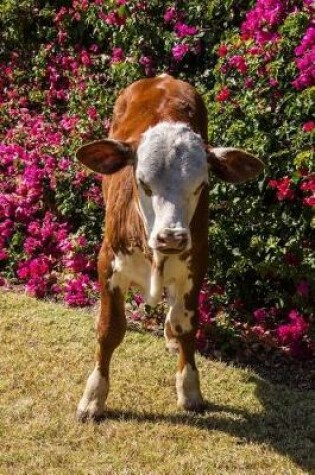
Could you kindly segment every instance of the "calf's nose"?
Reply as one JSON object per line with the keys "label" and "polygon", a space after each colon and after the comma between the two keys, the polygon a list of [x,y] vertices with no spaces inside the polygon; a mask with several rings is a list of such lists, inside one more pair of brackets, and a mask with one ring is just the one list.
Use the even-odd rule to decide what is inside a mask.
{"label": "calf's nose", "polygon": [[168,251],[181,251],[187,247],[189,237],[188,236],[188,232],[184,229],[164,229],[158,233],[156,237],[157,247],[158,250],[167,252]]}

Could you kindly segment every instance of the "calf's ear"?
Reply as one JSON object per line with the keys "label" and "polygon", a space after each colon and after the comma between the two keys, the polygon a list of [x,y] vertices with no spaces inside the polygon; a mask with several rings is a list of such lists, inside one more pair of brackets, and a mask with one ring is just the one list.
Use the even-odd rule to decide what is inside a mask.
{"label": "calf's ear", "polygon": [[134,153],[131,146],[128,143],[110,139],[105,139],[92,142],[81,146],[76,153],[76,158],[88,168],[95,172],[102,174],[113,174],[127,165],[134,163]]}
{"label": "calf's ear", "polygon": [[235,184],[242,183],[255,178],[263,171],[264,165],[261,160],[247,152],[239,149],[234,148],[214,147],[206,146],[207,158],[210,168],[217,177],[224,181]]}

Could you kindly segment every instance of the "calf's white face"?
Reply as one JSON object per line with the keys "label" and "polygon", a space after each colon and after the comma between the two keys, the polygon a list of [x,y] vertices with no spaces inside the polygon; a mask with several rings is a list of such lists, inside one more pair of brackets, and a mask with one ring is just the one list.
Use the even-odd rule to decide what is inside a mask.
{"label": "calf's white face", "polygon": [[146,131],[139,145],[137,153],[136,176],[139,192],[139,204],[148,235],[148,243],[151,248],[166,254],[180,252],[189,248],[191,244],[189,225],[195,211],[201,191],[208,181],[208,168],[205,147],[200,136],[194,133],[188,125],[181,123],[162,122]]}

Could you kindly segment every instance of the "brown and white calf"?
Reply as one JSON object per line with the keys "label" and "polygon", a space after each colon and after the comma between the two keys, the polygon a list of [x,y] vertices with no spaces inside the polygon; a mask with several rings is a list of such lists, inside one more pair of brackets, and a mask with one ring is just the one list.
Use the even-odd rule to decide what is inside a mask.
{"label": "brown and white calf", "polygon": [[213,173],[223,180],[233,183],[239,183],[257,176],[263,169],[262,162],[246,152],[232,148],[213,148],[207,145],[207,111],[202,99],[193,87],[187,83],[165,74],[155,78],[140,80],[132,84],[121,93],[116,102],[109,138],[84,145],[77,152],[77,159],[93,171],[103,174],[103,190],[106,207],[105,234],[98,260],[98,270],[101,287],[101,310],[97,325],[98,347],[95,367],[88,379],[84,393],[78,407],[78,418],[83,419],[89,417],[96,418],[102,415],[109,388],[109,366],[113,352],[123,339],[126,329],[126,321],[124,307],[124,293],[133,285],[141,289],[148,304],[154,305],[161,301],[163,290],[170,305],[165,324],[165,336],[168,347],[177,346],[179,353],[176,387],[179,406],[187,410],[201,410],[203,405],[195,359],[195,335],[198,318],[198,296],[207,267],[208,243],[208,172]]}

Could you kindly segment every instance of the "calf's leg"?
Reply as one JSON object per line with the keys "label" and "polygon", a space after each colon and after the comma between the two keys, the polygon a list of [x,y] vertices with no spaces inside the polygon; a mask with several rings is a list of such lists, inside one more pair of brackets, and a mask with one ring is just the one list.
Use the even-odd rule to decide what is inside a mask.
{"label": "calf's leg", "polygon": [[199,411],[203,409],[204,404],[200,389],[199,376],[195,361],[195,338],[197,323],[197,298],[198,292],[191,292],[191,294],[181,295],[179,292],[176,299],[171,307],[166,320],[165,330],[165,334],[167,342],[176,341],[177,348],[179,352],[178,361],[178,370],[176,376],[176,386],[178,402],[178,406],[186,410]]}
{"label": "calf's leg", "polygon": [[77,409],[77,416],[79,420],[84,420],[88,418],[96,419],[102,416],[109,389],[109,370],[110,362],[113,352],[123,340],[126,330],[126,319],[125,315],[123,294],[118,287],[110,291],[104,282],[102,287],[100,316],[97,325],[97,338],[98,342],[96,354],[96,363],[93,371],[88,378],[84,392]]}
{"label": "calf's leg", "polygon": [[204,403],[200,389],[199,376],[195,361],[195,330],[188,333],[179,335],[178,334],[177,339],[179,346],[178,371],[177,370],[176,379],[177,401],[178,406],[186,410],[199,412],[204,409]]}
{"label": "calf's leg", "polygon": [[177,340],[172,331],[170,322],[166,319],[164,327],[164,335],[166,348],[170,353],[174,355],[178,353],[179,349],[178,341]]}

